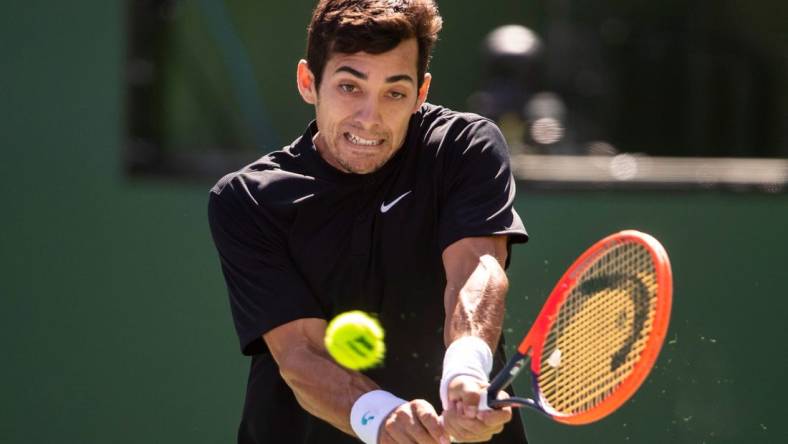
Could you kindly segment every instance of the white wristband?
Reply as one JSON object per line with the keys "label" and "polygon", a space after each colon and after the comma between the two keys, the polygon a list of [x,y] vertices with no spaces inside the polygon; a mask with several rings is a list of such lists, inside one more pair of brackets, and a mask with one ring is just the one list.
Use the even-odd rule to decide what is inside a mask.
{"label": "white wristband", "polygon": [[378,444],[378,437],[380,428],[387,416],[395,409],[408,401],[382,390],[374,390],[364,394],[358,398],[351,409],[350,420],[351,427],[361,441],[366,444]]}
{"label": "white wristband", "polygon": [[489,374],[492,369],[493,355],[487,343],[479,337],[473,336],[465,336],[454,341],[447,349],[444,357],[442,377],[440,387],[440,395],[442,406],[445,411],[448,407],[448,385],[453,378],[460,375],[467,375],[475,377],[482,381],[487,382],[489,379]]}

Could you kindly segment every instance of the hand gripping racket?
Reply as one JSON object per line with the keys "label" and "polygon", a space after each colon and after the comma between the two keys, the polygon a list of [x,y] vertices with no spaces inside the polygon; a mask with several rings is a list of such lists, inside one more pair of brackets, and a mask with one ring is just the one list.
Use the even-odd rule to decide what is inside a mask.
{"label": "hand gripping racket", "polygon": [[[558,422],[577,425],[594,422],[612,413],[634,394],[649,373],[658,355],[668,328],[672,298],[672,273],[667,253],[657,240],[645,233],[629,230],[608,236],[592,246],[576,260],[556,285],[531,328],[506,365],[494,378],[480,407],[527,406],[537,409]],[[525,365],[529,357],[534,399],[515,397],[499,400],[496,394],[511,383]]]}

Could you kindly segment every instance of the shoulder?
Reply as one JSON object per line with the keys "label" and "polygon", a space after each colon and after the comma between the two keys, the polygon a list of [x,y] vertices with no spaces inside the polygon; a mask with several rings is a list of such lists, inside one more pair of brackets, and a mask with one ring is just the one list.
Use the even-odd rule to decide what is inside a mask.
{"label": "shoulder", "polygon": [[474,113],[455,111],[445,107],[429,104],[425,104],[418,112],[416,118],[417,133],[423,149],[428,152],[437,159],[441,158],[448,163],[460,162],[481,156],[493,159],[499,162],[508,162],[509,148],[499,128],[492,120]]}
{"label": "shoulder", "polygon": [[488,146],[497,146],[507,150],[501,131],[492,120],[474,113],[457,111],[441,106],[425,103],[417,113],[415,121],[416,131],[423,145],[444,151],[463,151],[473,144]]}
{"label": "shoulder", "polygon": [[314,179],[306,173],[298,147],[294,145],[268,154],[262,157],[238,170],[225,175],[210,189],[210,194],[223,200],[236,198],[244,196],[253,201],[263,201],[271,199],[279,200],[275,197],[299,192],[300,184],[304,182],[310,182]]}
{"label": "shoulder", "polygon": [[315,179],[307,173],[299,147],[295,144],[264,156],[238,170],[225,175],[211,188],[209,195],[209,213],[221,212],[234,217],[243,216],[250,216],[258,221],[261,217],[271,222],[286,218],[292,211],[293,204],[314,191]]}
{"label": "shoulder", "polygon": [[420,109],[416,112],[417,123],[422,130],[433,129],[461,128],[480,123],[485,124],[495,125],[492,121],[480,115],[474,113],[457,111],[446,107],[429,103],[424,103]]}

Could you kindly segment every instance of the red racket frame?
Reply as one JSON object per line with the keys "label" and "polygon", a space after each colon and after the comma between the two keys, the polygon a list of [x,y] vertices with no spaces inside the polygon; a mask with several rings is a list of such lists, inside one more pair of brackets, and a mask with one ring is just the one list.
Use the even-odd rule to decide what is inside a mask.
{"label": "red racket frame", "polygon": [[[672,303],[672,271],[667,253],[660,243],[650,235],[633,230],[626,230],[611,235],[597,242],[582,254],[562,276],[546,301],[529,332],[519,345],[516,352],[493,380],[488,389],[487,404],[493,408],[505,405],[528,406],[537,409],[558,422],[574,425],[587,424],[601,419],[615,411],[631,397],[645,380],[659,355],[668,328]],[[640,357],[631,373],[615,390],[613,394],[591,409],[577,414],[567,415],[554,411],[542,398],[537,381],[540,374],[544,339],[557,319],[556,315],[574,286],[577,276],[581,273],[603,253],[616,246],[631,242],[642,244],[650,253],[654,264],[657,284],[656,310],[650,335]],[[512,383],[530,355],[531,361],[530,367],[534,392],[539,396],[536,400],[516,397],[505,400],[494,399],[499,391]]]}

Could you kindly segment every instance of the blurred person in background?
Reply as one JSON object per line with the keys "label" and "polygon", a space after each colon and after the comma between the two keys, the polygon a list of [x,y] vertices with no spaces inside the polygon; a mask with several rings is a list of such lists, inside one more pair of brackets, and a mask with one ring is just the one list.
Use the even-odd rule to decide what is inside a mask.
{"label": "blurred person in background", "polygon": [[514,153],[537,154],[587,154],[581,139],[594,134],[594,118],[576,107],[569,110],[563,96],[570,88],[562,88],[561,93],[551,88],[555,82],[547,80],[548,63],[547,46],[536,32],[517,23],[498,27],[488,34],[482,44],[482,79],[480,88],[468,98],[469,109],[497,122]]}

